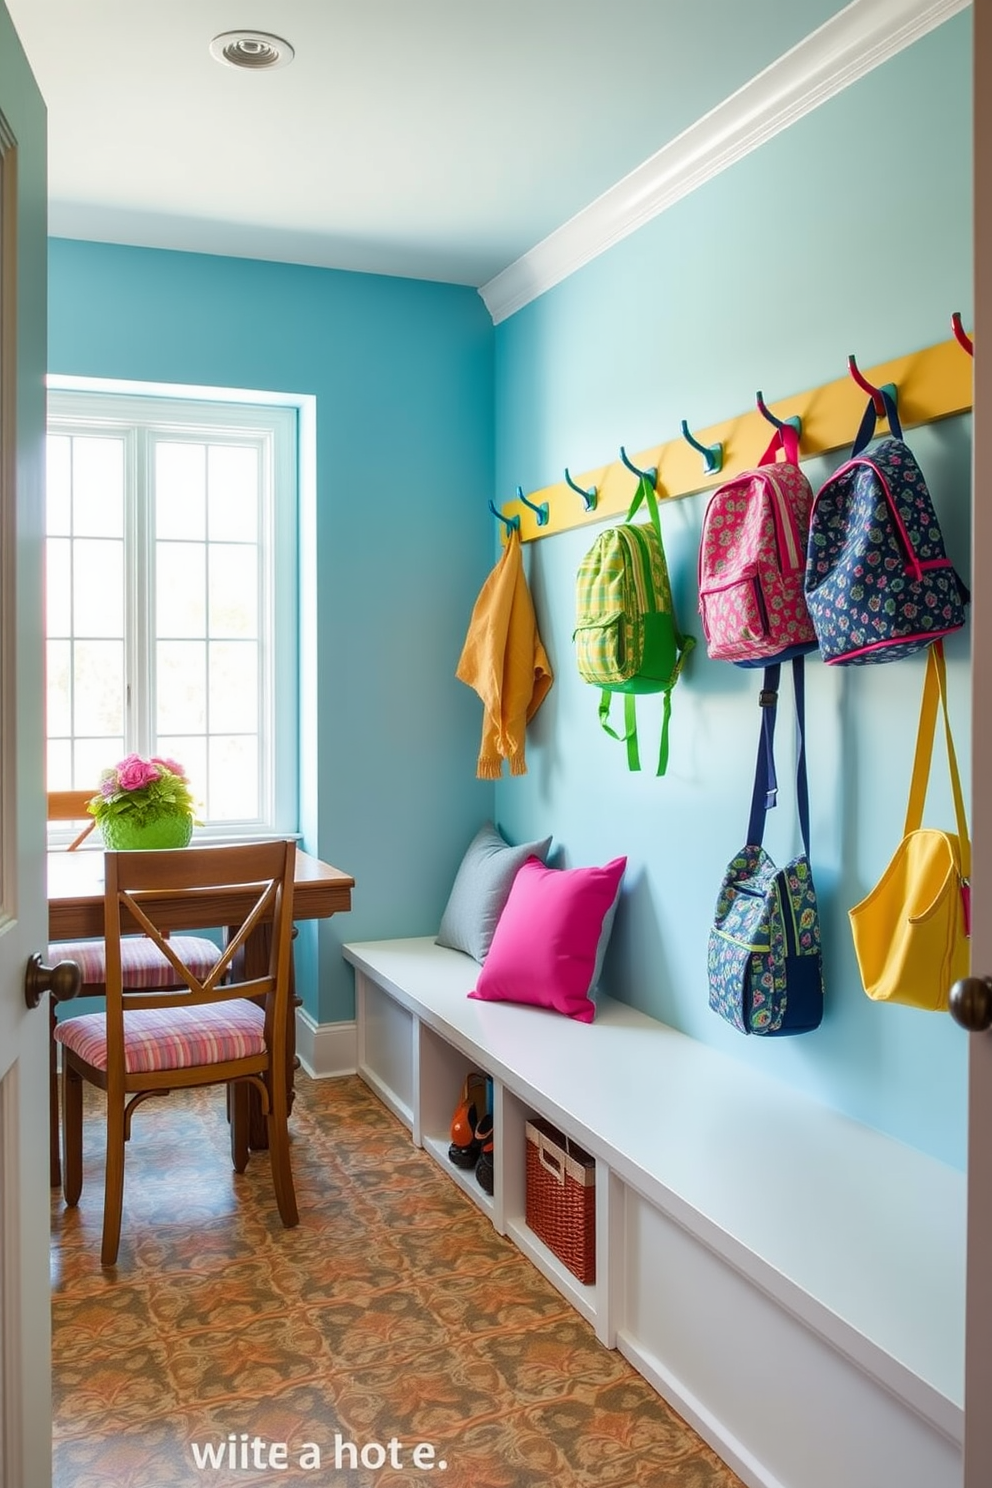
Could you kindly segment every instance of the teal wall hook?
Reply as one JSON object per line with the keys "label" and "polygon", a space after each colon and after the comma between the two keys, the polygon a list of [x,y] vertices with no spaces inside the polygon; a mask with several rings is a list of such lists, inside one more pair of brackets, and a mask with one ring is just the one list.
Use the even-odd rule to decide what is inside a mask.
{"label": "teal wall hook", "polygon": [[522,488],[519,484],[516,489],[517,499],[536,514],[538,527],[546,525],[549,519],[549,506],[547,502],[536,504],[530,501],[524,493]]}
{"label": "teal wall hook", "polygon": [[719,473],[723,469],[724,453],[723,444],[705,445],[696,439],[688,428],[687,422],[684,418],[681,422],[681,432],[686,441],[704,457],[704,467],[707,474]]}
{"label": "teal wall hook", "polygon": [[596,509],[598,493],[597,487],[594,485],[587,489],[580,487],[572,478],[567,467],[564,471],[564,478],[567,485],[584,499],[585,509],[588,513]]}
{"label": "teal wall hook", "polygon": [[639,478],[649,480],[652,486],[655,486],[657,479],[657,467],[651,467],[647,470],[643,470],[634,465],[626,454],[625,447],[620,446],[620,457],[626,468]]}
{"label": "teal wall hook", "polygon": [[507,537],[512,531],[520,532],[520,520],[519,516],[508,517],[495,507],[490,497],[488,504],[490,512],[506,526],[507,532]]}

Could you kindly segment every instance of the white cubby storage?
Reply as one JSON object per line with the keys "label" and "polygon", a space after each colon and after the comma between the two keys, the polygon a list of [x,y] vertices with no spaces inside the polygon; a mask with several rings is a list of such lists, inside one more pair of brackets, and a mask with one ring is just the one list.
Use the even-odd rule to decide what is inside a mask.
{"label": "white cubby storage", "polygon": [[475,1068],[483,1075],[488,1072],[423,1023],[419,1021],[414,1040],[418,1074],[419,1120],[414,1119],[413,1138],[432,1155],[453,1180],[489,1214],[493,1216],[495,1201],[479,1185],[474,1169],[459,1168],[448,1159],[452,1118],[460,1097],[466,1075]]}
{"label": "white cubby storage", "polygon": [[[961,1479],[965,1187],[963,1175],[612,999],[601,998],[594,1024],[584,1025],[542,1010],[468,999],[479,969],[469,957],[418,938],[347,945],[343,952],[355,969],[360,1074],[450,1176],[593,1326],[603,1344],[619,1349],[753,1488],[959,1488]],[[543,1115],[596,1158],[596,1285],[582,1285],[524,1223],[525,1121]],[[495,1190],[492,1198],[447,1159],[451,1115],[470,1069],[491,1075],[494,1085]]]}

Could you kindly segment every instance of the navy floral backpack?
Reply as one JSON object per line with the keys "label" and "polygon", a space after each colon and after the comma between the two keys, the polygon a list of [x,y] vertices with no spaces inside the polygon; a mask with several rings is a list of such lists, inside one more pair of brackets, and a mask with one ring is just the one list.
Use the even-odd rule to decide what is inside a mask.
{"label": "navy floral backpack", "polygon": [[969,593],[949,559],[927,485],[913,454],[904,441],[894,401],[885,389],[881,390],[891,434],[866,452],[878,421],[874,401],[870,399],[849,460],[827,479],[813,500],[805,580],[807,604],[824,662],[845,665],[889,662],[909,656],[963,625]]}
{"label": "navy floral backpack", "polygon": [[762,725],[746,844],[729,863],[719,892],[708,944],[709,1006],[741,1033],[768,1036],[796,1035],[813,1031],[821,1024],[824,1002],[819,914],[810,861],[809,803],[805,746],[804,656],[792,659],[797,738],[796,791],[803,850],[780,871],[762,845],[767,811],[777,804],[777,783],[774,758],[774,736],[781,668],[777,662],[765,668],[761,693]]}

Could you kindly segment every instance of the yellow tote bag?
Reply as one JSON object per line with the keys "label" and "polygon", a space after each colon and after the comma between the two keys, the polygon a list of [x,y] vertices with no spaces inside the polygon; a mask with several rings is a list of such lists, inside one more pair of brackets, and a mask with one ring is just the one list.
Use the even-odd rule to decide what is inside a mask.
{"label": "yellow tote bag", "polygon": [[[870,998],[936,1011],[947,1010],[950,985],[970,972],[970,891],[971,849],[959,775],[947,711],[945,658],[941,641],[930,646],[904,836],[878,884],[866,898],[848,912],[863,985]],[[957,828],[957,834],[921,827],[931,764],[938,706],[942,711]]]}

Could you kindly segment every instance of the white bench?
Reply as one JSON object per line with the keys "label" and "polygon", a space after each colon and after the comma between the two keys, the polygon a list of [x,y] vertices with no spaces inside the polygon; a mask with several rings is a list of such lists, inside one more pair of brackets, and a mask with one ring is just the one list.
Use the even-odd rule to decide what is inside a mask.
{"label": "white bench", "polygon": [[[479,969],[469,957],[418,938],[345,945],[343,954],[356,970],[359,1073],[449,1174],[585,1316],[608,1347],[617,1347],[753,1488],[959,1488],[962,1474],[965,1176],[614,1000],[602,999],[591,1026],[532,1008],[467,1000]],[[527,1227],[524,1218],[525,1120],[534,1113],[550,1120],[596,1157],[596,1284],[581,1285]],[[446,1157],[452,1113],[468,1069],[486,1071],[494,1080],[495,1192],[491,1199]]]}

